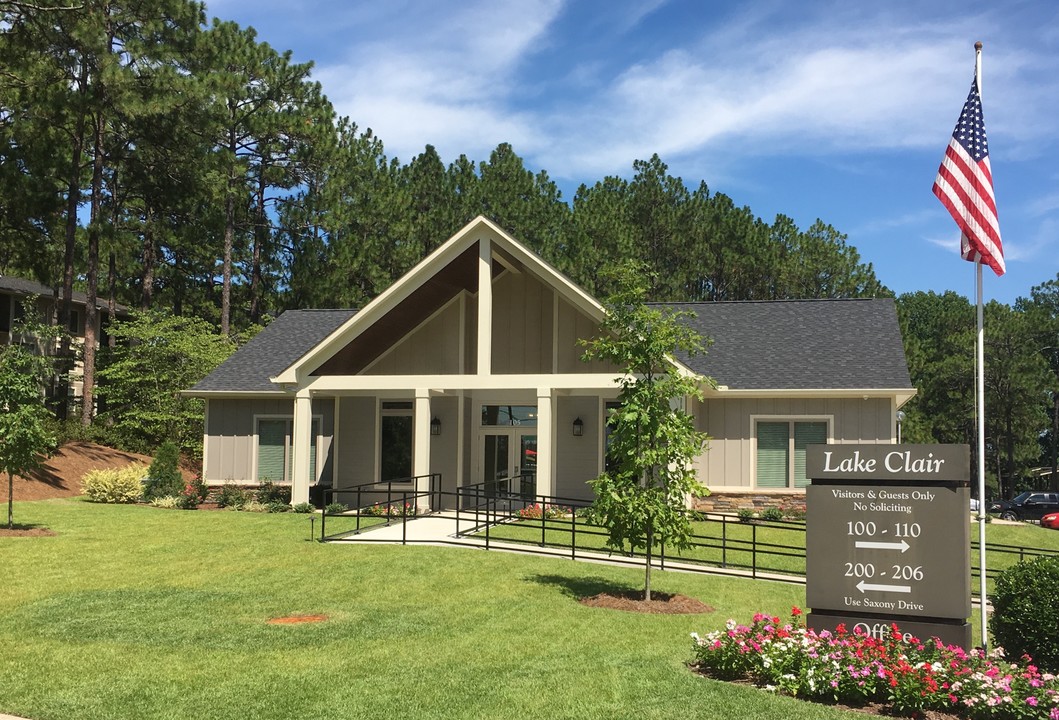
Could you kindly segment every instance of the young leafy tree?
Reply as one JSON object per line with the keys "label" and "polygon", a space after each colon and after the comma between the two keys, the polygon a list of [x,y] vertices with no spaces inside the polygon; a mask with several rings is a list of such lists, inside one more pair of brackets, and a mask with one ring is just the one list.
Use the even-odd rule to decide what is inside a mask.
{"label": "young leafy tree", "polygon": [[633,549],[642,548],[646,551],[645,600],[651,600],[651,560],[656,542],[682,549],[688,547],[692,528],[685,506],[689,495],[704,495],[709,491],[697,480],[692,461],[706,449],[708,437],[695,429],[693,417],[680,406],[689,399],[702,400],[705,378],[688,372],[673,361],[674,352],[691,356],[705,352],[705,340],[683,321],[689,315],[644,303],[650,276],[641,264],[629,263],[615,271],[617,290],[605,302],[607,313],[597,338],[582,342],[585,347],[584,360],[605,360],[624,368],[626,374],[621,378],[620,407],[609,418],[612,429],[608,454],[614,466],[591,483],[595,492],[593,509],[597,519],[609,532],[608,544],[619,549],[627,544]]}
{"label": "young leafy tree", "polygon": [[50,379],[52,368],[51,358],[37,351],[48,346],[54,347],[56,332],[36,317],[36,298],[31,298],[24,303],[24,320],[12,328],[12,342],[0,348],[0,471],[8,475],[8,528],[13,528],[13,476],[23,476],[40,466],[42,459],[54,449],[55,439],[48,427],[51,414],[46,407],[44,399],[44,386]]}
{"label": "young leafy tree", "polygon": [[182,396],[180,392],[191,387],[226,359],[235,349],[230,337],[217,334],[215,327],[201,319],[153,311],[135,314],[130,320],[118,323],[110,330],[116,339],[115,347],[99,375],[103,383],[100,390],[107,403],[105,418],[113,421],[112,429],[125,447],[140,452],[150,452],[165,440],[172,440],[190,454],[201,450],[202,400]]}

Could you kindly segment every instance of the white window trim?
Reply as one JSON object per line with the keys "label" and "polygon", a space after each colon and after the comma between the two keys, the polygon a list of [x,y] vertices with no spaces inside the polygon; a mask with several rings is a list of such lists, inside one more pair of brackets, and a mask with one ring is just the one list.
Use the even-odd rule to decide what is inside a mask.
{"label": "white window trim", "polygon": [[[265,414],[253,414],[253,445],[251,466],[250,481],[255,484],[261,482],[258,478],[259,436],[259,420],[288,420],[291,424],[291,442],[293,446],[293,414]],[[322,475],[323,465],[321,458],[321,450],[323,446],[323,414],[312,414],[312,420],[317,422],[318,432],[316,436],[316,461],[315,466],[316,470],[315,477],[310,479],[313,484],[318,483]],[[291,479],[281,481],[281,485],[291,485]]]}
{"label": "white window trim", "polygon": [[[806,489],[795,487],[791,484],[793,480],[788,466],[787,487],[783,488],[759,488],[757,484],[757,468],[758,446],[757,423],[762,422],[786,422],[790,423],[807,422],[827,422],[827,433],[826,444],[834,444],[834,415],[816,414],[803,415],[793,414],[750,414],[750,437],[751,441],[750,458],[750,490],[754,492],[799,493],[804,493]],[[793,463],[793,455],[788,461]]]}

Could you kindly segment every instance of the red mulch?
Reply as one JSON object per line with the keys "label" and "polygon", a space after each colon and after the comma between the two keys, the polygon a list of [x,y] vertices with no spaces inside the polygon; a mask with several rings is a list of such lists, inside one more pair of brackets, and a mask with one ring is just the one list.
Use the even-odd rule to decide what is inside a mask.
{"label": "red mulch", "polygon": [[645,601],[643,590],[614,593],[602,593],[589,597],[582,598],[578,601],[585,606],[654,614],[689,614],[712,613],[715,609],[698,600],[683,595],[653,592],[651,601]]}
{"label": "red mulch", "polygon": [[32,526],[26,526],[15,523],[13,528],[10,529],[5,526],[0,526],[0,537],[49,537],[58,535],[53,531],[47,528]]}

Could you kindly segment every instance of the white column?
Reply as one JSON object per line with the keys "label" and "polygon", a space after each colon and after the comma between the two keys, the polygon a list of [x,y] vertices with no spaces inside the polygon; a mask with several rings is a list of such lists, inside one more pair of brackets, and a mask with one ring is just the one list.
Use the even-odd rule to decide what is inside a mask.
{"label": "white column", "polygon": [[537,459],[536,494],[549,496],[554,495],[554,478],[555,458],[554,448],[555,428],[553,408],[554,400],[552,388],[538,388],[537,395]]}
{"label": "white column", "polygon": [[[419,477],[415,485],[416,491],[421,493],[429,491],[429,478],[421,477],[430,473],[430,431],[431,411],[429,391],[425,389],[417,389],[414,405],[413,456],[413,475]],[[428,507],[428,500],[424,497],[417,500],[417,505],[424,508]]]}
{"label": "white column", "polygon": [[491,283],[492,275],[491,241],[486,237],[479,239],[478,287],[477,326],[477,375],[491,375],[491,354],[492,340],[491,336],[493,303]]}
{"label": "white column", "polygon": [[308,501],[309,497],[311,438],[312,414],[311,397],[308,390],[297,391],[294,402],[292,446],[293,444],[291,503],[295,504]]}

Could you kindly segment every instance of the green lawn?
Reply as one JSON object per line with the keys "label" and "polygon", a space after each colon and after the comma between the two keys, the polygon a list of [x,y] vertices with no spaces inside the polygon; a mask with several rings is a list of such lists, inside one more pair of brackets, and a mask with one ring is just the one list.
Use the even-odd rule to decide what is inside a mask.
{"label": "green lawn", "polygon": [[[586,718],[619,717],[670,718],[855,718],[859,715],[697,677],[684,667],[690,656],[689,632],[720,628],[728,617],[746,619],[757,610],[783,615],[805,600],[801,586],[662,572],[654,574],[655,589],[694,596],[716,608],[716,613],[697,616],[642,615],[582,607],[574,598],[610,589],[639,586],[643,571],[460,548],[323,545],[310,541],[308,516],[173,511],[62,500],[15,504],[16,522],[48,526],[57,537],[0,538],[0,710],[39,720],[147,718]],[[265,623],[272,616],[325,613],[331,621],[316,625],[273,626]]]}
{"label": "green lawn", "polygon": [[[690,656],[689,632],[717,629],[729,616],[745,621],[757,610],[786,616],[792,605],[804,605],[804,588],[798,585],[656,571],[654,588],[694,596],[717,609],[715,613],[697,616],[651,616],[581,607],[574,598],[611,589],[640,587],[642,570],[459,548],[323,545],[309,541],[309,516],[173,511],[64,500],[15,504],[16,522],[51,527],[57,537],[0,538],[0,710],[42,720],[77,718],[562,718],[638,717],[653,718],[851,718],[860,716],[697,677],[684,667]],[[1059,533],[1038,528],[990,525],[990,541],[1056,548]],[[331,616],[323,625],[272,626],[269,617],[317,613]]]}

